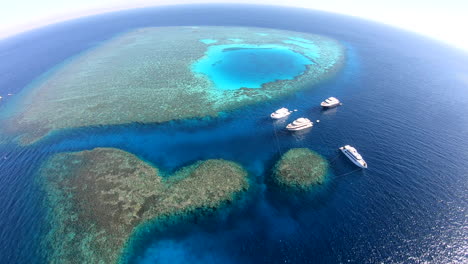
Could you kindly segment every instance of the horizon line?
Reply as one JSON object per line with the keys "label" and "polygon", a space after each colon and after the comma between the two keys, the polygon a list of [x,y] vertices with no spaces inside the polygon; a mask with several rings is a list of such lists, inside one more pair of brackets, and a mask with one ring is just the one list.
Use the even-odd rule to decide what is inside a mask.
{"label": "horizon line", "polygon": [[341,12],[322,9],[317,9],[296,5],[271,4],[257,3],[247,3],[225,2],[226,3],[214,2],[188,3],[180,3],[174,2],[169,4],[144,4],[128,7],[96,8],[82,12],[63,13],[63,15],[57,16],[46,21],[40,22],[38,21],[19,25],[18,30],[12,31],[0,31],[0,42],[10,39],[51,26],[75,20],[83,19],[103,15],[134,10],[150,8],[163,8],[172,7],[209,5],[214,6],[230,5],[247,6],[272,7],[277,7],[294,9],[298,9],[323,12],[333,14],[346,16],[359,19],[384,25],[409,32],[419,35],[449,46],[456,49],[466,52],[468,51],[468,46],[460,46],[455,43],[432,36],[423,32],[420,32],[397,25],[388,23],[370,18]]}

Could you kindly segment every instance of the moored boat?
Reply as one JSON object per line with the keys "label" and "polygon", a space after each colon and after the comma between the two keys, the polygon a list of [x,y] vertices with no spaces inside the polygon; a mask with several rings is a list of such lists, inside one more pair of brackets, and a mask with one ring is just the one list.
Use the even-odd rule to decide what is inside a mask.
{"label": "moored boat", "polygon": [[349,145],[345,145],[345,146],[339,148],[348,158],[350,160],[356,165],[362,168],[367,168],[368,166],[364,159],[362,157],[355,148]]}
{"label": "moored boat", "polygon": [[288,116],[294,111],[289,111],[288,109],[283,107],[277,110],[270,115],[272,119],[280,119]]}
{"label": "moored boat", "polygon": [[299,118],[294,121],[286,126],[286,130],[287,129],[291,131],[296,131],[308,128],[313,126],[313,122],[306,118]]}
{"label": "moored boat", "polygon": [[330,108],[335,107],[341,104],[339,100],[337,98],[333,97],[330,97],[328,98],[322,102],[321,101],[321,106],[325,108]]}

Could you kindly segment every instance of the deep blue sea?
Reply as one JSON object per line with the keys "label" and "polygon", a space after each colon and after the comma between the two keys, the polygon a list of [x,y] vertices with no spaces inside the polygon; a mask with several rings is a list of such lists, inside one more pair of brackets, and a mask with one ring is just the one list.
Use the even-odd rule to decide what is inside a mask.
{"label": "deep blue sea", "polygon": [[[133,153],[167,171],[173,171],[199,159],[222,158],[239,162],[250,172],[253,189],[246,204],[235,208],[226,213],[171,228],[164,232],[150,235],[141,245],[136,245],[134,263],[468,263],[468,54],[415,34],[360,19],[327,13],[295,9],[254,6],[201,5],[140,9],[84,18],[50,26],[0,41],[0,107],[14,102],[15,94],[55,65],[122,32],[144,26],[193,25],[218,25],[263,27],[321,34],[341,41],[348,49],[343,70],[330,80],[287,97],[223,113],[219,118],[173,122],[157,125],[135,124],[77,129],[56,133],[35,145],[23,148],[13,144],[0,147],[0,263],[45,263],[44,253],[39,246],[47,227],[43,202],[44,195],[35,179],[38,166],[51,154],[64,151],[76,151],[101,147],[117,147]],[[292,147],[308,147],[326,157],[332,163],[328,182],[310,193],[285,194],[271,188],[267,184],[273,165],[282,153]],[[293,135],[282,130],[283,124],[273,123],[268,117],[271,112],[282,106],[299,110],[297,114],[320,120],[308,133]],[[370,169],[358,170],[337,151],[345,143],[356,146],[368,163]],[[345,104],[333,110],[322,111],[318,105],[325,97],[336,96]]]}

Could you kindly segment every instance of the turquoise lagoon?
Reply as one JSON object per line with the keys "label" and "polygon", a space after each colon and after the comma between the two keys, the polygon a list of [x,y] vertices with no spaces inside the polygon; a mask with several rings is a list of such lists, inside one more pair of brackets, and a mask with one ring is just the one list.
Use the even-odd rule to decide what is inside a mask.
{"label": "turquoise lagoon", "polygon": [[286,47],[277,45],[249,45],[234,44],[230,45],[220,45],[210,47],[205,57],[194,65],[193,71],[204,74],[212,81],[217,89],[226,90],[230,90],[242,88],[261,88],[264,84],[281,80],[292,80],[297,76],[303,74],[306,70],[306,65],[310,65],[314,63],[309,58]]}

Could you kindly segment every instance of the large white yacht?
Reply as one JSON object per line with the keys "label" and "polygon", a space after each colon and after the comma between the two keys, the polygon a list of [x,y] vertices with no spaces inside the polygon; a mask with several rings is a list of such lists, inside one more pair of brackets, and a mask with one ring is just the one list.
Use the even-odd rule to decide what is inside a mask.
{"label": "large white yacht", "polygon": [[291,131],[296,131],[311,127],[313,126],[313,122],[306,118],[299,118],[294,121],[286,126],[286,130],[287,129]]}
{"label": "large white yacht", "polygon": [[325,108],[330,108],[335,107],[339,105],[340,105],[340,101],[336,98],[334,97],[330,97],[328,98],[322,102],[321,101],[321,106]]}
{"label": "large white yacht", "polygon": [[277,110],[270,115],[272,119],[280,119],[288,116],[294,111],[289,111],[288,109],[283,107]]}
{"label": "large white yacht", "polygon": [[345,145],[345,146],[339,148],[354,164],[362,168],[366,168],[368,167],[367,164],[362,157],[357,151],[355,148],[349,145]]}

